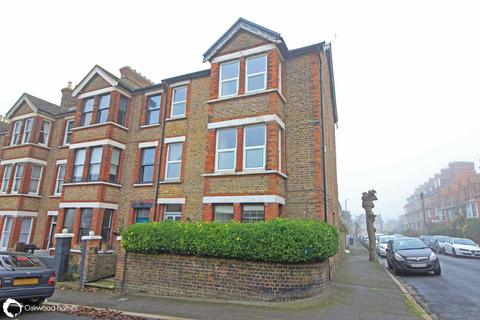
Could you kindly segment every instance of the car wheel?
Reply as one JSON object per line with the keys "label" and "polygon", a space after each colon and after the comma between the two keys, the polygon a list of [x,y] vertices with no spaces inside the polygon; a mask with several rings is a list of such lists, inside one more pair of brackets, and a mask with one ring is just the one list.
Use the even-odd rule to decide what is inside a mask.
{"label": "car wheel", "polygon": [[434,275],[437,276],[441,275],[441,268],[440,267],[434,270]]}
{"label": "car wheel", "polygon": [[390,260],[389,262],[387,258],[387,265],[389,269],[392,269],[392,264],[391,266]]}
{"label": "car wheel", "polygon": [[396,267],[396,265],[394,261],[392,264],[393,273],[396,275],[400,275],[401,274],[400,270]]}
{"label": "car wheel", "polygon": [[457,256],[456,252],[454,248],[452,248],[452,254],[455,258]]}

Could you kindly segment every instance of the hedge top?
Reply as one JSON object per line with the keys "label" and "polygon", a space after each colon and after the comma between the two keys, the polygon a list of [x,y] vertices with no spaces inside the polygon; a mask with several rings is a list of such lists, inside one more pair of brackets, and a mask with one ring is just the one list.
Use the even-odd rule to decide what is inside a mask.
{"label": "hedge top", "polygon": [[166,253],[184,255],[190,255],[258,261],[285,263],[299,263],[323,261],[336,254],[338,250],[338,233],[335,227],[316,220],[284,219],[277,219],[266,222],[246,223],[208,223],[202,222],[190,223],[174,222],[170,221],[162,222],[132,224],[122,232],[122,244],[127,251],[139,253],[154,254]]}

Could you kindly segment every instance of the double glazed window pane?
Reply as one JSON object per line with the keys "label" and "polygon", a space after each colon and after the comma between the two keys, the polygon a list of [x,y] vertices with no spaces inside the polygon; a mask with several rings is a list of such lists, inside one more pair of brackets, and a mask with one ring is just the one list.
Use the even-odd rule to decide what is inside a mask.
{"label": "double glazed window pane", "polygon": [[125,96],[121,96],[120,98],[118,114],[118,118],[117,120],[118,124],[123,125],[125,125],[126,113],[127,108],[128,100]]}
{"label": "double glazed window pane", "polygon": [[264,206],[262,205],[245,205],[243,206],[242,215],[242,221],[245,222],[252,222],[263,221],[264,219]]}
{"label": "double glazed window pane", "polygon": [[89,181],[98,181],[100,176],[100,170],[102,158],[102,154],[103,148],[101,147],[96,147],[91,149],[89,173],[88,177]]}
{"label": "double glazed window pane", "polygon": [[37,193],[38,191],[40,179],[42,168],[40,165],[34,165],[32,169],[31,178],[30,180],[29,193]]}
{"label": "double glazed window pane", "polygon": [[143,148],[142,151],[141,167],[140,174],[140,182],[152,182],[153,180],[153,173],[155,154],[155,148]]}
{"label": "double glazed window pane", "polygon": [[181,220],[181,216],[182,206],[181,204],[170,204],[165,206],[165,213],[164,220],[170,220],[177,221]]}
{"label": "double glazed window pane", "polygon": [[228,222],[233,220],[234,213],[233,212],[233,206],[231,205],[218,205],[214,206],[214,221],[223,223]]}
{"label": "double glazed window pane", "polygon": [[73,179],[71,179],[75,182],[78,182],[82,180],[84,164],[85,160],[85,149],[77,149],[76,151],[74,164],[73,173]]}
{"label": "double glazed window pane", "polygon": [[173,91],[173,99],[172,106],[171,117],[177,117],[184,116],[185,114],[186,107],[187,87],[181,87],[179,88],[175,88]]}
{"label": "double glazed window pane", "polygon": [[265,164],[265,140],[266,142],[265,133],[266,125],[258,125],[254,126],[245,127],[245,165],[245,169],[264,168]]}
{"label": "double glazed window pane", "polygon": [[8,189],[8,185],[11,177],[12,169],[12,164],[8,164],[4,166],[4,172],[1,187],[1,193],[6,193]]}
{"label": "double glazed window pane", "polygon": [[86,236],[88,235],[91,228],[92,222],[93,213],[93,209],[87,208],[83,209],[81,209],[81,215],[79,231],[78,239],[81,240],[81,237]]}
{"label": "double glazed window pane", "polygon": [[136,210],[135,208],[136,216],[135,222],[138,223],[142,223],[149,222],[150,220],[150,208],[137,208]]}
{"label": "double glazed window pane", "polygon": [[72,128],[73,128],[74,121],[72,120],[68,120],[66,126],[65,133],[65,137],[64,144],[66,144],[66,145],[71,143]]}
{"label": "double glazed window pane", "polygon": [[91,124],[92,122],[92,117],[94,102],[94,98],[89,98],[84,101],[83,111],[82,116],[82,124],[83,126],[87,126]]}
{"label": "double glazed window pane", "polygon": [[108,243],[110,239],[110,235],[112,223],[113,210],[111,209],[105,209],[103,217],[101,234],[103,243]]}
{"label": "double glazed window pane", "polygon": [[58,173],[56,186],[55,193],[60,195],[63,189],[64,177],[65,175],[66,165],[64,164],[58,166]]}
{"label": "double glazed window pane", "polygon": [[48,121],[43,121],[40,133],[39,139],[39,143],[45,145],[47,145],[50,131],[50,122]]}
{"label": "double glazed window pane", "polygon": [[221,65],[220,94],[222,96],[228,96],[237,94],[238,85],[239,71],[239,61],[234,61],[236,62],[225,63]]}
{"label": "double glazed window pane", "polygon": [[103,123],[107,121],[108,120],[108,116],[110,103],[110,95],[104,95],[99,98],[99,102],[97,118],[97,123]]}
{"label": "double glazed window pane", "polygon": [[236,134],[237,130],[236,128],[231,128],[227,129],[217,130],[217,170],[233,170],[235,167],[235,153],[237,142],[237,138]]}
{"label": "double glazed window pane", "polygon": [[265,89],[266,83],[266,74],[267,60],[265,55],[260,56],[247,59],[247,92],[252,91],[261,90]]}
{"label": "double glazed window pane", "polygon": [[12,192],[17,193],[18,193],[20,188],[21,182],[22,176],[23,178],[24,164],[17,164],[16,169],[13,186],[12,191]]}
{"label": "double glazed window pane", "polygon": [[72,208],[70,209],[65,209],[65,212],[63,225],[62,229],[66,228],[68,231],[68,233],[72,233],[73,232],[73,228],[75,221],[75,217],[76,209]]}
{"label": "double glazed window pane", "polygon": [[11,145],[16,145],[20,143],[20,135],[22,123],[22,121],[17,121],[16,123],[15,121],[13,132],[11,143]]}
{"label": "double glazed window pane", "polygon": [[109,176],[109,181],[115,183],[117,182],[118,169],[120,161],[120,150],[115,148],[114,148],[112,152],[112,156],[111,160]]}
{"label": "double glazed window pane", "polygon": [[31,141],[31,136],[33,125],[33,118],[32,120],[31,118],[26,120],[24,130],[23,139],[23,143],[30,143]]}
{"label": "double glazed window pane", "polygon": [[32,220],[32,218],[23,218],[22,221],[20,231],[19,238],[18,242],[21,243],[21,242],[25,243],[29,243],[30,232]]}
{"label": "double glazed window pane", "polygon": [[181,167],[182,151],[182,143],[173,143],[168,145],[168,156],[167,163],[166,178],[169,179],[176,179],[180,178]]}
{"label": "double glazed window pane", "polygon": [[159,123],[160,111],[160,107],[161,97],[160,95],[156,95],[154,96],[149,96],[148,101],[147,120],[146,124],[155,124]]}

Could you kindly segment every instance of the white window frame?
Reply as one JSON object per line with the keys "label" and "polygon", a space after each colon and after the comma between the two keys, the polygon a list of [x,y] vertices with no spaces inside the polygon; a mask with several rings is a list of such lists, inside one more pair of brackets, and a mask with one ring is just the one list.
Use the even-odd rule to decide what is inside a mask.
{"label": "white window frame", "polygon": [[[2,236],[0,241],[0,249],[3,251],[7,249],[8,248],[8,244],[10,240],[11,233],[13,228],[13,217],[11,216],[5,216],[4,221],[2,232]],[[3,243],[5,239],[6,226],[8,225],[7,221],[9,220],[11,221],[10,228],[8,231],[8,239],[6,245],[7,246],[1,246]]]}
{"label": "white window frame", "polygon": [[31,233],[33,225],[33,218],[31,217],[23,217],[22,219],[21,217],[21,222],[22,222],[20,226],[19,236],[18,240],[20,243],[20,238],[22,233],[21,230],[23,224],[25,220],[29,220],[30,221],[29,232],[28,230],[27,241],[24,243],[28,244],[30,243]]}
{"label": "white window frame", "polygon": [[282,172],[282,131],[279,127],[278,132],[278,171],[281,172]]}
{"label": "white window frame", "polygon": [[[5,166],[4,164],[4,169],[3,173],[1,186],[0,189],[0,194],[7,194],[8,190],[8,187],[10,180],[12,176],[13,166],[13,164],[6,164]],[[8,179],[6,176],[7,172],[7,168],[10,168]],[[5,188],[5,192],[4,190]]]}
{"label": "white window frame", "polygon": [[16,145],[20,144],[21,141],[16,141],[16,143],[14,143],[16,137],[19,137],[21,134],[21,128],[23,123],[22,120],[19,120],[15,122],[14,125],[12,132],[12,136],[11,138],[10,145]]}
{"label": "white window frame", "polygon": [[[47,120],[43,120],[40,129],[40,136],[43,134],[44,136],[44,142],[42,143],[40,143],[40,137],[39,138],[39,144],[41,145],[48,146],[49,138],[52,125],[52,123],[51,122]],[[43,131],[43,127],[47,122],[48,124],[48,131]]]}
{"label": "white window frame", "polygon": [[[240,70],[240,62],[239,60],[235,60],[233,61],[225,62],[220,64],[219,79],[219,89],[218,93],[220,98],[234,96],[238,95],[239,90]],[[231,78],[226,79],[222,80],[222,74],[223,74],[222,70],[222,66],[229,65],[234,63],[238,64],[237,75],[237,77]],[[222,95],[222,86],[224,82],[228,82],[234,80],[236,80],[236,92],[233,94],[226,95]]]}
{"label": "white window frame", "polygon": [[[54,195],[58,196],[62,194],[63,190],[63,183],[62,186],[62,190],[59,191],[61,192],[57,192],[58,190],[59,185],[60,181],[64,182],[66,170],[66,164],[58,164],[57,167],[56,183],[55,184]],[[60,174],[61,170],[60,169],[63,165],[64,168],[65,166],[64,175],[62,179],[60,179]]]}
{"label": "white window frame", "polygon": [[[37,164],[33,164],[32,166],[32,170],[31,171],[29,185],[28,194],[34,195],[38,195],[39,193],[40,185],[43,173],[43,166]],[[30,192],[30,186],[31,186],[34,169],[35,165],[36,166],[40,167],[40,172],[38,180],[37,188],[35,192]]]}
{"label": "white window frame", "polygon": [[[264,91],[267,87],[267,80],[268,62],[268,58],[266,54],[262,54],[253,56],[247,58],[245,64],[245,92],[247,93]],[[259,72],[249,75],[248,72],[248,61],[252,59],[254,59],[259,57],[264,55],[265,59],[265,71],[263,72]],[[249,77],[260,75],[260,74],[264,74],[264,84],[263,88],[252,90],[248,90],[248,87]]]}
{"label": "white window frame", "polygon": [[[227,128],[217,129],[216,134],[216,140],[215,161],[215,171],[218,172],[228,172],[235,171],[236,167],[237,152],[238,142],[238,132],[237,127],[231,127]],[[228,130],[235,130],[235,148],[219,149],[219,136],[220,136],[219,132],[223,131],[227,131]],[[225,169],[219,169],[218,165],[219,163],[219,154],[221,153],[228,152],[232,152],[230,151],[234,151],[234,155],[233,168]]]}
{"label": "white window frame", "polygon": [[[22,140],[21,144],[31,143],[32,134],[33,130],[33,118],[27,118],[25,121]],[[28,124],[30,124],[31,125],[29,131],[28,128]],[[28,136],[28,141],[27,139]]]}
{"label": "white window frame", "polygon": [[[169,161],[170,147],[172,145],[178,144],[181,145],[181,155],[183,159],[183,144],[182,142],[178,142],[176,143],[171,143],[167,144],[167,153],[165,171],[165,180],[180,180],[181,176],[182,166],[182,159],[178,160]],[[168,172],[168,168],[170,164],[177,164],[175,163],[180,163],[180,167],[179,176],[177,177],[167,177]]]}
{"label": "white window frame", "polygon": [[174,218],[173,221],[177,221],[175,219],[175,217],[180,217],[180,221],[182,217],[182,211],[176,212],[178,211],[167,211],[167,207],[170,205],[179,205],[181,206],[181,210],[183,210],[183,204],[177,204],[171,203],[173,204],[164,204],[164,221],[170,220],[168,218],[168,217],[172,217]]}
{"label": "white window frame", "polygon": [[[64,137],[63,141],[63,145],[66,146],[70,145],[70,143],[66,143],[69,132],[71,136],[73,127],[74,119],[69,119],[66,121]],[[70,132],[68,131],[68,127],[69,123],[72,123],[72,129],[71,127]],[[71,138],[70,139],[71,141]]]}
{"label": "white window frame", "polygon": [[[265,123],[261,123],[261,124],[250,125],[244,127],[243,142],[243,170],[247,171],[254,170],[263,170],[265,169],[266,161],[266,151],[267,137],[267,133],[266,131],[267,127]],[[248,147],[246,146],[247,128],[256,127],[258,127],[263,125],[264,131],[265,142],[263,146],[254,146]],[[247,163],[246,156],[247,150],[254,150],[256,149],[262,149],[263,151],[263,165],[259,167],[246,168],[246,164]]]}
{"label": "white window frame", "polygon": [[282,92],[282,64],[281,60],[279,60],[278,67],[278,89],[281,94]]}
{"label": "white window frame", "polygon": [[[187,103],[188,90],[188,86],[181,86],[173,88],[172,95],[172,100],[170,114],[170,118],[178,118],[185,117],[186,113]],[[174,102],[175,96],[175,92],[180,89],[185,89],[186,91],[185,96],[185,100],[175,101]],[[185,109],[183,113],[184,114],[174,115],[173,116],[173,112],[176,105],[185,103]]]}
{"label": "white window frame", "polygon": [[[72,178],[72,182],[82,182],[83,177],[83,173],[85,165],[86,159],[86,148],[80,148],[76,150],[75,151],[74,159],[73,163]],[[75,168],[81,166],[82,168],[82,175],[80,176],[80,180],[74,180],[75,174]],[[81,152],[82,149],[84,153],[83,156],[83,162],[80,164],[76,164],[77,159],[79,152]]]}
{"label": "white window frame", "polygon": [[[11,193],[14,194],[18,194],[20,190],[22,181],[22,178],[25,172],[25,163],[17,163],[15,168],[15,172],[13,177],[13,181]],[[22,176],[19,177],[19,183],[18,188],[19,189],[15,190],[15,187],[17,179],[17,174],[19,166],[22,166]]]}

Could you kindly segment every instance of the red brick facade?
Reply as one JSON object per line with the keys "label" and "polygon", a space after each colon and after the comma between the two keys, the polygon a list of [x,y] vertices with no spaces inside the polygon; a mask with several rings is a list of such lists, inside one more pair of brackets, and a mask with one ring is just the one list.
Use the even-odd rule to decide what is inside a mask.
{"label": "red brick facade", "polygon": [[[55,233],[66,227],[75,233],[74,244],[87,229],[104,236],[104,246],[111,247],[115,235],[130,223],[168,219],[215,221],[221,217],[235,221],[266,220],[282,216],[321,219],[338,226],[338,199],[335,150],[335,125],[337,121],[330,47],[323,43],[289,51],[278,34],[240,19],[203,57],[210,62],[210,69],[167,79],[156,85],[129,67],[122,68],[120,78],[96,65],[76,87],[63,89],[61,106],[53,106],[23,97],[6,116],[11,120],[8,133],[0,135],[1,179],[7,166],[13,165],[7,191],[0,195],[0,226],[3,231],[5,217],[13,217],[8,248],[12,248],[18,241],[23,217],[31,217],[33,226],[28,240],[43,249],[54,244],[50,241],[52,221],[56,220]],[[27,117],[33,119],[32,140],[30,144],[10,145],[16,121],[21,120],[20,142]],[[43,166],[38,194],[29,194],[34,164]],[[17,163],[26,163],[19,194],[11,193]],[[39,145],[42,122],[47,118],[51,123],[48,145]],[[238,66],[229,85],[221,74],[226,62]],[[69,144],[65,145],[67,122],[72,118],[74,122]],[[63,188],[58,195],[59,173],[64,171]],[[235,85],[239,89],[233,94],[222,96],[222,90],[232,90]],[[225,132],[225,141],[217,145],[220,132]],[[160,94],[160,101],[153,99]]]}

